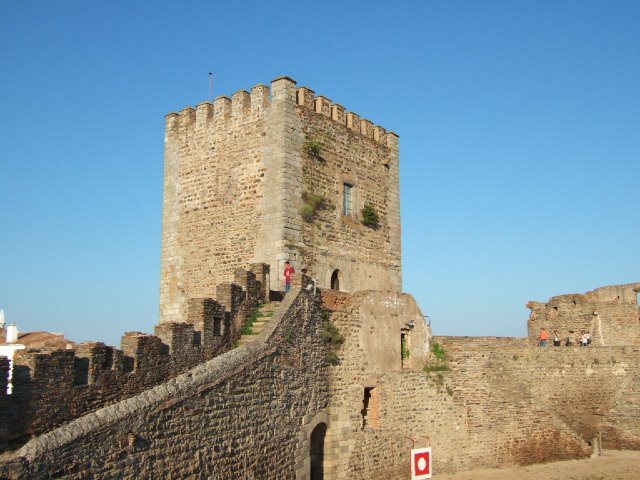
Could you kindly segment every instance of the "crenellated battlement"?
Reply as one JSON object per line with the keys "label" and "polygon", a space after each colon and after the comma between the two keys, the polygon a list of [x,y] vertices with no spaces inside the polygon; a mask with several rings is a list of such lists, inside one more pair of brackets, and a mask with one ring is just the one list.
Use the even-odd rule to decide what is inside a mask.
{"label": "crenellated battlement", "polygon": [[238,90],[230,96],[218,96],[213,103],[206,101],[199,104],[194,108],[189,106],[178,112],[173,112],[166,115],[166,128],[167,136],[174,135],[181,131],[186,132],[194,132],[204,128],[229,124],[241,124],[257,120],[265,116],[272,104],[271,93],[279,87],[273,84],[285,82],[294,88],[288,89],[295,94],[294,103],[300,107],[326,117],[351,130],[371,139],[380,144],[390,146],[396,146],[398,135],[394,132],[377,125],[355,113],[347,111],[345,107],[321,95],[316,96],[314,91],[307,87],[295,88],[296,82],[288,77],[280,77],[272,81],[272,87],[262,84],[255,85],[250,91]]}
{"label": "crenellated battlement", "polygon": [[307,87],[299,87],[296,92],[296,102],[298,106],[324,116],[349,129],[384,145],[390,146],[397,146],[397,140],[399,137],[394,131],[388,131],[382,127],[374,124],[369,120],[365,119],[353,112],[348,112],[342,104],[334,103],[327,97],[320,95],[316,96],[314,91]]}
{"label": "crenellated battlement", "polygon": [[4,444],[19,444],[22,438],[47,431],[72,419],[101,407],[124,399],[148,389],[230,349],[241,334],[242,326],[258,305],[266,300],[266,286],[267,265],[255,264],[250,270],[238,269],[234,277],[238,282],[219,285],[215,298],[193,298],[188,301],[188,316],[186,322],[166,322],[156,325],[154,334],[139,332],[125,332],[119,349],[100,342],[85,342],[75,345],[73,349],[57,350],[27,349],[15,353],[13,372],[13,394],[5,395],[8,375],[8,361],[0,356],[0,388],[4,387],[0,396],[0,406],[16,420],[0,430],[0,450]]}

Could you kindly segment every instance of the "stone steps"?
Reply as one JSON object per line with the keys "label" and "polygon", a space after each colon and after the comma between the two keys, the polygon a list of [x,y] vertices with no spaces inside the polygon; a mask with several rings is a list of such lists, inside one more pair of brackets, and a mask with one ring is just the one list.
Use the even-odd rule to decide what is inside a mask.
{"label": "stone steps", "polygon": [[258,310],[256,319],[251,326],[251,334],[243,334],[238,341],[238,346],[241,346],[251,342],[262,332],[264,328],[269,322],[275,311],[281,303],[277,301],[272,301],[261,306]]}

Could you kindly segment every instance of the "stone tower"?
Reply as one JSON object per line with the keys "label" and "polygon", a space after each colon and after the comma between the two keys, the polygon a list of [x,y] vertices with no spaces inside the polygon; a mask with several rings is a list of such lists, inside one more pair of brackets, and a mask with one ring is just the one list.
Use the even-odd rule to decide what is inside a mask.
{"label": "stone tower", "polygon": [[[160,311],[160,321],[183,321],[188,298],[213,296],[215,285],[232,280],[234,269],[262,261],[271,266],[270,287],[274,290],[282,289],[283,264],[288,258],[297,269],[306,268],[321,287],[351,291],[371,289],[401,292],[401,250],[398,135],[379,127],[306,88],[298,88],[292,78],[280,77],[268,85],[257,85],[249,92],[240,90],[229,98],[224,96],[166,116]],[[378,225],[362,224],[364,206],[378,214]]]}

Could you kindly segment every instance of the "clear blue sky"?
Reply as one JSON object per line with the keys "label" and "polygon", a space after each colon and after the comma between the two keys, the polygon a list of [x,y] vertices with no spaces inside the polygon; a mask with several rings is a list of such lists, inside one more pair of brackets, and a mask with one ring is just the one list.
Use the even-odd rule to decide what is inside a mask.
{"label": "clear blue sky", "polygon": [[229,94],[286,74],[353,111],[401,135],[404,290],[415,295],[438,335],[525,335],[528,301],[640,279],[640,1],[523,1],[305,2],[29,1],[5,0],[0,5],[0,307],[23,330],[62,331],[75,341],[94,339],[117,345],[124,330],[152,331],[158,312],[164,114],[207,99],[209,70],[215,73],[214,95]]}

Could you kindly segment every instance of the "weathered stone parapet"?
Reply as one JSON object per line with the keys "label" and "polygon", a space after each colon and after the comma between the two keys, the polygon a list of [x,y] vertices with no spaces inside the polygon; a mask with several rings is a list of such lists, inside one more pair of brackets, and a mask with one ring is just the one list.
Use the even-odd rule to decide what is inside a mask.
{"label": "weathered stone parapet", "polygon": [[[247,318],[253,313],[264,293],[264,285],[252,271],[237,271],[237,278],[244,278],[244,287],[236,284],[226,284],[220,287],[221,302],[209,298],[189,299],[186,322],[161,322],[156,326],[155,335],[138,332],[128,332],[122,337],[121,350],[98,342],[85,342],[77,345],[74,349],[50,351],[38,350],[23,350],[16,353],[14,360],[13,395],[0,394],[0,404],[16,420],[0,429],[0,445],[20,443],[26,436],[42,433],[83,414],[139,393],[231,348]],[[253,265],[252,269],[264,273],[264,265]],[[53,401],[64,396],[64,402]],[[2,364],[0,360],[0,377]]]}
{"label": "weathered stone parapet", "polygon": [[579,343],[583,331],[589,332],[592,338],[592,346],[617,345],[629,345],[640,346],[640,309],[638,305],[638,292],[640,292],[640,283],[604,287],[582,294],[570,294],[551,297],[547,303],[530,301],[527,306],[531,311],[528,323],[528,333],[532,341],[537,341],[541,328],[545,328],[551,335],[557,330],[564,345],[570,335]]}

